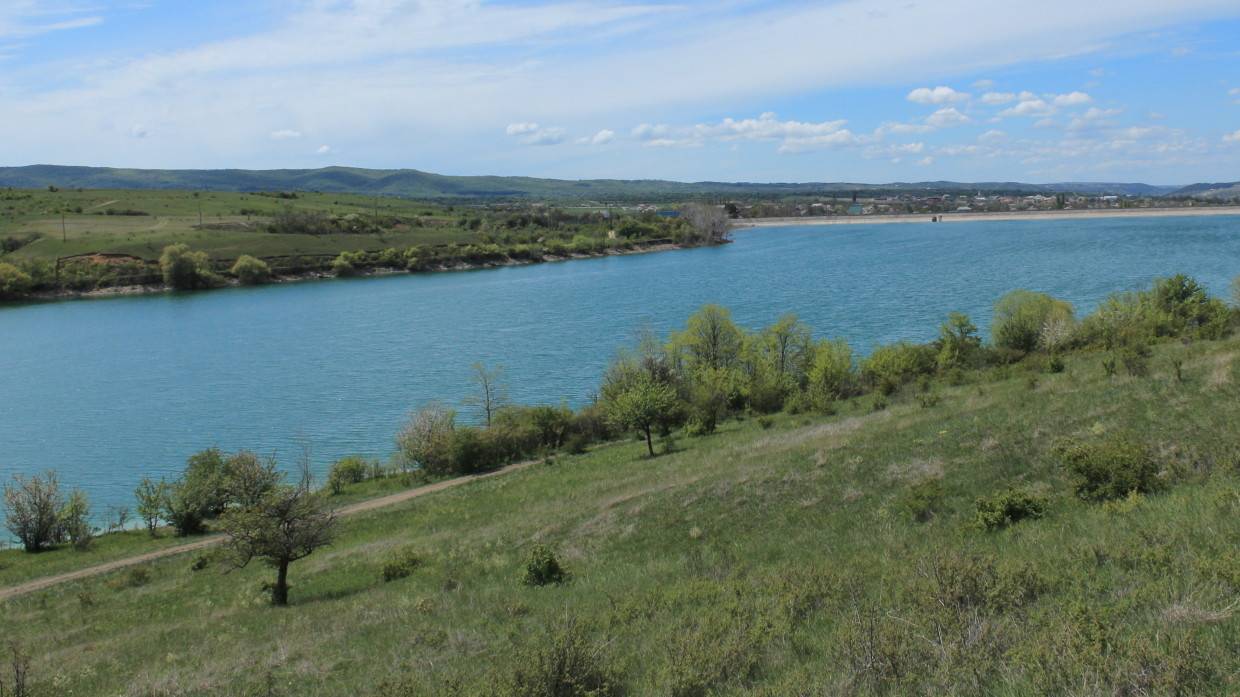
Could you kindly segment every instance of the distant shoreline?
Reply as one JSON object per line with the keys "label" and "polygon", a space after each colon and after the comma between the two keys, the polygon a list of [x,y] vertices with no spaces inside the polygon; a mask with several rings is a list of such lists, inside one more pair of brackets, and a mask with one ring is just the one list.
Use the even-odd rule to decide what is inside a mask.
{"label": "distant shoreline", "polygon": [[932,217],[938,217],[943,223],[991,221],[1034,220],[1060,220],[1082,218],[1162,217],[1240,215],[1240,206],[1212,206],[1210,207],[1078,210],[961,213],[933,214],[929,213],[856,216],[759,218],[734,221],[733,225],[735,229],[769,227],[864,224],[930,223]]}

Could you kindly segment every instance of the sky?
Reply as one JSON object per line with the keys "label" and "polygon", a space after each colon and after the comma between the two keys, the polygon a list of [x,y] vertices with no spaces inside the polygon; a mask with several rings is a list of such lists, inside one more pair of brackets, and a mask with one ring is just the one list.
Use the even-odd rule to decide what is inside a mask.
{"label": "sky", "polygon": [[695,181],[1098,181],[1167,184],[1240,180],[1240,3],[1235,0],[1040,0],[868,0],[797,2],[754,0],[597,2],[590,0],[0,0],[0,166],[51,164],[155,168],[307,168],[333,165],[562,178],[653,178]]}

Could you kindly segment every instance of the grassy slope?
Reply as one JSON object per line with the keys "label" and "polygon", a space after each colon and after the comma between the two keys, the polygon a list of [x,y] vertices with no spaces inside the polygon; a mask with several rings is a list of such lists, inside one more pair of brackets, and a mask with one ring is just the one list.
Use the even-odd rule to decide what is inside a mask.
{"label": "grassy slope", "polygon": [[[65,694],[234,694],[272,684],[274,694],[358,695],[403,676],[414,693],[442,694],[444,683],[458,677],[467,685],[530,662],[519,654],[572,615],[634,694],[836,694],[847,691],[1111,694],[1115,684],[1161,693],[1188,686],[1203,694],[1234,694],[1240,687],[1240,623],[1230,611],[1240,593],[1240,495],[1237,491],[1240,341],[1227,342],[1159,347],[1151,378],[1104,378],[1097,356],[1074,356],[1063,375],[1041,375],[1033,390],[1023,372],[1000,381],[943,389],[940,405],[924,409],[906,397],[878,414],[857,402],[831,418],[782,415],[765,431],[755,419],[733,424],[714,437],[678,440],[678,452],[647,461],[637,443],[614,446],[349,521],[335,546],[293,566],[293,607],[271,610],[259,586],[271,573],[259,566],[224,576],[217,565],[193,573],[186,558],[153,564],[149,585],[123,588],[117,578],[83,582],[10,602],[0,609],[0,625],[36,653],[35,676]],[[1077,501],[1049,448],[1059,436],[1093,437],[1125,431],[1137,434],[1180,478],[1168,492],[1117,507]],[[1043,489],[1054,497],[1048,518],[987,535],[970,527],[974,498],[1017,483]],[[553,544],[575,577],[566,586],[531,589],[517,582],[522,559],[534,542]],[[941,474],[946,495],[942,511],[927,524],[908,520],[897,505],[912,481]],[[377,574],[386,552],[412,544],[427,561],[412,577],[384,585]],[[1174,382],[1168,366],[1172,357],[1184,358],[1185,384]],[[978,585],[992,563],[998,580]]]}
{"label": "grassy slope", "polygon": [[[39,233],[43,238],[12,253],[14,259],[47,259],[93,252],[129,254],[154,261],[167,244],[186,243],[219,259],[232,259],[245,252],[256,256],[299,254],[332,254],[344,250],[399,248],[415,245],[475,241],[477,234],[456,226],[464,209],[451,212],[442,207],[399,199],[343,194],[300,194],[298,199],[288,200],[253,194],[220,192],[195,194],[186,191],[93,190],[52,192],[42,191],[0,192],[0,237]],[[377,204],[380,215],[422,216],[424,225],[378,235],[362,234],[315,235],[269,234],[263,228],[264,216],[288,209],[325,211],[337,214],[370,214]],[[204,224],[251,223],[253,230],[225,230],[197,229],[201,205]],[[116,210],[140,210],[149,216],[96,215],[110,208]],[[240,215],[241,210],[259,211],[257,215]],[[65,216],[65,227],[62,231],[62,212]]]}

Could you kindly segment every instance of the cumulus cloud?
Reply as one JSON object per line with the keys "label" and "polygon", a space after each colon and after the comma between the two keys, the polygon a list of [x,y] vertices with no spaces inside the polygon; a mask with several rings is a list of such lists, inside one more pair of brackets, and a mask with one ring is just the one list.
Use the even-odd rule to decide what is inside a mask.
{"label": "cumulus cloud", "polygon": [[602,145],[613,142],[616,136],[615,132],[609,129],[602,129],[590,137],[582,138],[579,142],[586,144],[596,146]]}
{"label": "cumulus cloud", "polygon": [[303,135],[302,133],[296,130],[288,129],[282,129],[271,132],[270,137],[274,140],[281,140],[300,139]]}
{"label": "cumulus cloud", "polygon": [[1053,96],[1053,105],[1061,107],[1068,107],[1086,104],[1091,102],[1092,98],[1087,94],[1079,91],[1075,91],[1070,93],[1057,95]]}
{"label": "cumulus cloud", "polygon": [[632,130],[633,137],[651,147],[699,147],[711,142],[765,141],[779,142],[778,153],[794,153],[861,143],[862,139],[844,127],[846,120],[814,122],[779,119],[774,112],[766,112],[755,118],[738,119],[729,117],[716,123],[677,127],[661,124],[641,124]]}
{"label": "cumulus cloud", "polygon": [[936,129],[946,128],[963,125],[972,122],[967,116],[953,107],[947,107],[938,110],[931,115],[926,120],[926,124]]}
{"label": "cumulus cloud", "polygon": [[1104,109],[1096,107],[1091,107],[1090,109],[1071,120],[1068,125],[1069,130],[1082,130],[1101,127],[1109,124],[1108,119],[1123,112],[1119,109]]}
{"label": "cumulus cloud", "polygon": [[909,101],[921,104],[943,104],[964,101],[969,99],[970,95],[946,86],[939,86],[933,88],[921,87],[910,91],[906,98]]}
{"label": "cumulus cloud", "polygon": [[980,135],[978,140],[982,142],[994,142],[1001,141],[1007,138],[1007,134],[1003,131],[994,129],[991,129]]}
{"label": "cumulus cloud", "polygon": [[325,144],[318,147],[315,154],[322,155],[326,155],[332,153],[332,148],[328,145]]}
{"label": "cumulus cloud", "polygon": [[1041,98],[1031,97],[1033,98],[1023,99],[1015,106],[1001,111],[999,115],[1002,117],[1023,116],[1045,116],[1054,113],[1054,107]]}
{"label": "cumulus cloud", "polygon": [[981,97],[981,101],[985,104],[990,105],[999,105],[1009,103],[1015,100],[1017,95],[1009,92],[987,92]]}
{"label": "cumulus cloud", "polygon": [[934,157],[930,156],[926,156],[916,163],[920,166],[928,166],[933,165],[935,161]]}
{"label": "cumulus cloud", "polygon": [[510,123],[505,130],[508,136],[518,137],[518,141],[525,145],[554,145],[563,142],[566,136],[564,129],[557,127],[543,127],[533,122]]}
{"label": "cumulus cloud", "polygon": [[1234,132],[1223,136],[1223,141],[1227,143],[1240,143],[1240,130],[1237,130]]}

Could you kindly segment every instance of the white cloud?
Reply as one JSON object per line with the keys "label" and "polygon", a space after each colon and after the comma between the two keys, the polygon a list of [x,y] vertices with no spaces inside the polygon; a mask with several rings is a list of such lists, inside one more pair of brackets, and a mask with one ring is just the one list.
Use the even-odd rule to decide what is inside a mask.
{"label": "white cloud", "polygon": [[737,119],[729,117],[712,124],[700,124],[684,127],[675,127],[664,124],[641,124],[632,130],[632,136],[650,147],[699,147],[711,142],[767,141],[779,142],[778,153],[796,153],[819,149],[860,144],[865,140],[845,128],[846,120],[811,122],[791,120],[780,120],[773,112],[766,112],[755,118]]}
{"label": "white cloud", "polygon": [[1229,95],[1236,98],[1235,101],[1236,104],[1240,104],[1240,88],[1234,88],[1229,91]]}
{"label": "white cloud", "polygon": [[1016,99],[1016,94],[1008,92],[987,92],[981,97],[981,101],[985,104],[990,105],[999,105],[1011,102]]}
{"label": "white cloud", "polygon": [[1057,95],[1053,96],[1053,105],[1063,107],[1075,106],[1090,103],[1093,99],[1087,94],[1079,91],[1075,91],[1070,93]]}
{"label": "white cloud", "polygon": [[316,154],[320,155],[324,155],[328,154],[332,152],[332,148],[328,145],[325,144],[316,149]]}
{"label": "white cloud", "polygon": [[996,84],[994,80],[988,79],[980,79],[971,84],[975,89],[986,90],[993,88]]}
{"label": "white cloud", "polygon": [[290,129],[282,129],[280,130],[272,131],[270,135],[271,139],[276,140],[281,140],[300,139],[303,135],[301,132]]}
{"label": "white cloud", "polygon": [[62,3],[31,0],[5,0],[4,4],[0,5],[0,39],[20,39],[55,32],[92,27],[103,23],[103,17],[92,13],[96,8],[85,6],[79,7]]}
{"label": "white cloud", "polygon": [[914,89],[907,95],[906,100],[921,104],[943,104],[964,101],[971,97],[968,93],[959,92],[950,87],[944,86],[939,86],[932,88],[923,87]]}
{"label": "white cloud", "polygon": [[992,129],[987,131],[979,136],[978,140],[982,142],[994,142],[1001,141],[1007,138],[1007,135],[1004,131]]}
{"label": "white cloud", "polygon": [[1044,100],[1039,98],[1033,98],[1029,99],[1024,99],[1015,106],[1004,110],[998,114],[1002,117],[1021,116],[1044,116],[1054,113],[1054,108]]}
{"label": "white cloud", "polygon": [[609,129],[602,129],[591,137],[582,139],[586,144],[596,146],[602,145],[613,142],[616,136],[615,132]]}
{"label": "white cloud", "polygon": [[1223,141],[1229,143],[1240,143],[1240,130],[1237,130],[1234,132],[1223,136]]}
{"label": "white cloud", "polygon": [[920,166],[929,166],[934,164],[935,158],[931,156],[927,156],[918,161],[917,164]]}
{"label": "white cloud", "polygon": [[539,124],[530,122],[522,122],[518,123],[510,123],[506,128],[506,134],[510,136],[522,135],[532,133],[539,130]]}
{"label": "white cloud", "polygon": [[1119,109],[1103,109],[1096,107],[1091,107],[1090,109],[1071,120],[1068,125],[1069,130],[1084,130],[1090,128],[1097,128],[1110,124],[1107,120],[1111,117],[1119,115],[1123,111]]}
{"label": "white cloud", "polygon": [[516,136],[521,144],[528,145],[554,145],[563,142],[566,136],[564,128],[555,127],[543,127],[534,122],[511,123],[506,127],[505,131],[508,136]]}
{"label": "white cloud", "polygon": [[971,122],[970,118],[953,107],[947,107],[938,110],[926,119],[926,124],[936,129],[946,128],[963,125]]}

